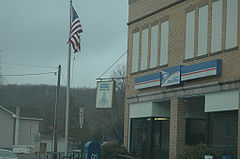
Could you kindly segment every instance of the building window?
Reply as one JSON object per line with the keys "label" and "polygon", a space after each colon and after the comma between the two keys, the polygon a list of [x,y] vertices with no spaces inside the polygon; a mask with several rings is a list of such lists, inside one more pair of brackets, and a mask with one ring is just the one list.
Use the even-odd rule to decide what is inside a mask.
{"label": "building window", "polygon": [[201,119],[192,119],[188,118],[190,119],[186,119],[186,144],[190,145],[194,145],[198,144],[202,142],[205,142],[205,138],[206,132],[205,133],[206,124],[205,120]]}
{"label": "building window", "polygon": [[199,17],[198,34],[198,56],[204,55],[207,54],[207,40],[208,24],[208,5],[204,6],[200,8],[199,9]]}
{"label": "building window", "polygon": [[170,22],[166,21],[162,23],[161,26],[161,38],[160,53],[160,66],[168,64],[168,37],[169,27],[169,23]]}
{"label": "building window", "polygon": [[231,125],[230,121],[223,121],[223,137],[230,137],[231,135]]}
{"label": "building window", "polygon": [[148,29],[144,29],[142,32],[142,47],[141,62],[141,70],[143,70],[147,69],[148,57]]}
{"label": "building window", "polygon": [[230,154],[232,154],[232,158],[235,159],[237,158],[237,136],[234,134],[237,133],[238,127],[238,112],[237,110],[235,111],[226,111],[214,112],[208,113],[208,129],[207,127],[208,133],[208,143],[210,147],[211,147],[219,154],[226,152]]}
{"label": "building window", "polygon": [[154,25],[156,26],[152,26],[151,29],[151,53],[150,64],[150,68],[156,67],[157,66],[157,62],[158,48],[158,25]]}
{"label": "building window", "polygon": [[237,46],[237,31],[238,15],[238,0],[227,0],[227,15],[226,32],[226,49],[228,49],[233,48]]}
{"label": "building window", "polygon": [[211,44],[211,53],[217,52],[222,50],[222,46],[221,48],[222,42],[222,0],[219,0],[212,3],[212,27]]}
{"label": "building window", "polygon": [[185,55],[185,59],[189,59],[194,57],[194,41],[195,25],[195,12],[194,10],[192,11],[187,13],[186,18],[186,42]]}
{"label": "building window", "polygon": [[139,55],[139,32],[137,32],[133,34],[133,43],[132,58],[132,73],[137,72],[138,70],[138,61],[139,57],[138,59]]}

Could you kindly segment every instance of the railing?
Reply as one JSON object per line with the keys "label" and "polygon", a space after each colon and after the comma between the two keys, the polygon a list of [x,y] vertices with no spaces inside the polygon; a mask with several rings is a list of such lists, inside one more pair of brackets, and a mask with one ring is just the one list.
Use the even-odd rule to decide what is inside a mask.
{"label": "railing", "polygon": [[140,159],[138,158],[126,155],[121,154],[117,154],[116,157],[116,159]]}
{"label": "railing", "polygon": [[47,152],[45,153],[39,153],[37,156],[38,159],[63,159],[64,157],[64,153],[58,153],[60,152],[56,153],[52,152]]}
{"label": "railing", "polygon": [[[48,152],[50,153],[41,153],[37,155],[37,158],[40,159],[81,159],[81,153],[75,153],[77,152],[71,153],[70,152],[68,156],[64,156],[64,153],[52,153]],[[140,159],[138,158],[126,155],[121,154],[117,154],[116,157],[116,159]]]}
{"label": "railing", "polygon": [[38,154],[38,159],[81,159],[81,153],[73,152],[69,153],[68,156],[64,156],[66,155],[63,153],[54,153],[50,152],[52,153],[48,152],[50,153],[42,153]]}

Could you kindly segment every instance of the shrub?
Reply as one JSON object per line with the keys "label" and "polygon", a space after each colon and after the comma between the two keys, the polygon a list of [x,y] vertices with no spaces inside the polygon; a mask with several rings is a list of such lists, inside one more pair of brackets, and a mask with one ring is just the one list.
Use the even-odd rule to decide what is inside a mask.
{"label": "shrub", "polygon": [[125,148],[120,145],[116,143],[107,143],[101,146],[101,159],[114,159],[116,158],[116,154],[126,154],[127,152]]}
{"label": "shrub", "polygon": [[183,152],[182,152],[178,158],[179,159],[203,159],[204,157],[204,155],[211,155],[215,158],[216,157],[216,153],[213,149],[208,147],[206,144],[200,143],[200,144],[193,146],[186,145],[184,148]]}

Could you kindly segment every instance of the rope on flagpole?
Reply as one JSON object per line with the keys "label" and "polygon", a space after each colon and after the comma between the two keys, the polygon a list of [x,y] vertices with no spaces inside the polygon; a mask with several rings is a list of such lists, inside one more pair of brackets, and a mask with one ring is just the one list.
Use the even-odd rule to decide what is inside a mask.
{"label": "rope on flagpole", "polygon": [[72,71],[71,83],[73,82],[73,79],[74,67],[76,56],[74,54],[72,65],[72,69],[71,73]]}

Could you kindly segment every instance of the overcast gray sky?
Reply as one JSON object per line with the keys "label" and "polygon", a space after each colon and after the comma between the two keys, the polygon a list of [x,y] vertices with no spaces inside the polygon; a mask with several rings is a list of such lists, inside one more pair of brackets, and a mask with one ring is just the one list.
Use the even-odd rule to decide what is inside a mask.
{"label": "overcast gray sky", "polygon": [[[47,66],[57,66],[61,64],[63,68],[62,73],[62,85],[66,85],[67,73],[66,69],[68,47],[66,44],[69,32],[69,0],[0,0],[0,63],[2,75],[10,75],[36,73],[57,71],[57,68],[29,67],[12,64],[23,64]],[[128,0],[73,0],[73,5],[78,14],[82,24],[83,32],[81,35],[81,44],[82,50],[80,54],[75,55],[76,57],[73,63],[73,77],[71,83],[72,87],[95,87],[97,78],[115,61],[127,50],[127,30]],[[14,83],[21,84],[45,84],[56,85],[57,76],[50,74],[48,75],[17,77],[4,77],[4,84]],[[116,64],[126,64],[126,56]],[[111,73],[111,69],[110,71],[103,77],[109,77]]]}

